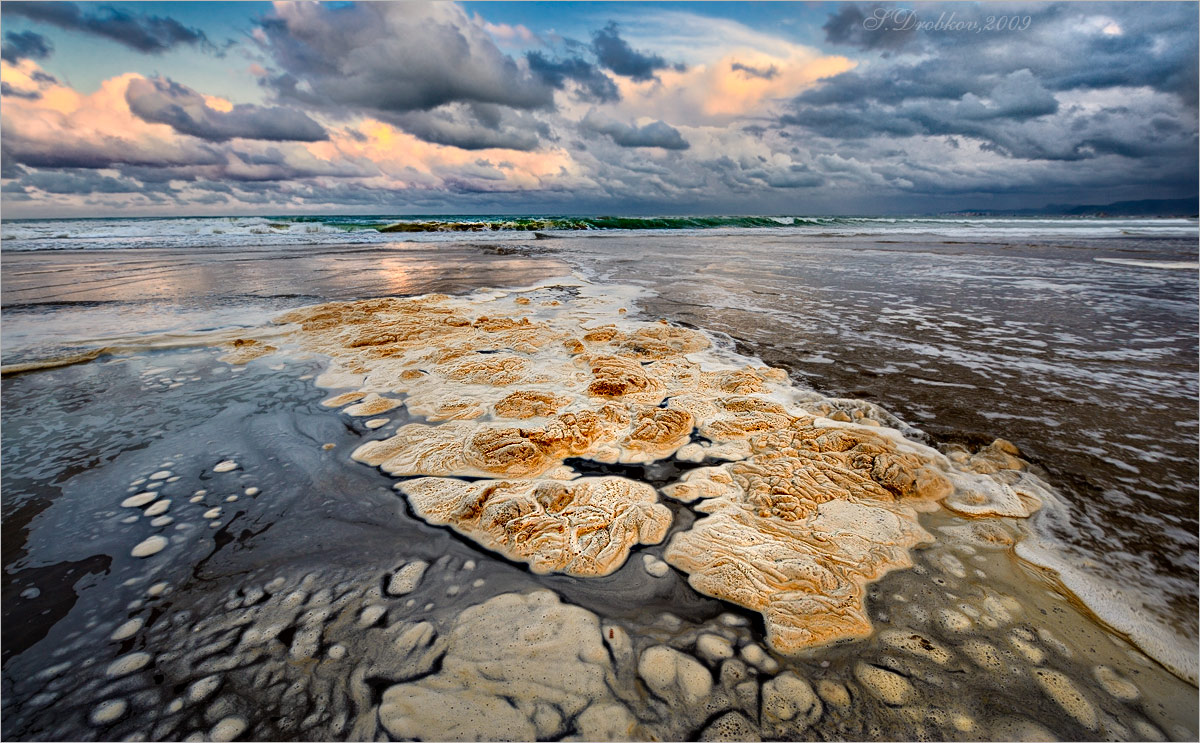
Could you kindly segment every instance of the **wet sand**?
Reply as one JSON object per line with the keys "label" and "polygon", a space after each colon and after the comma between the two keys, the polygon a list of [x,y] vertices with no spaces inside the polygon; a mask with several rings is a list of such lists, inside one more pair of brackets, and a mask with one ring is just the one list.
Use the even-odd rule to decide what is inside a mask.
{"label": "wet sand", "polygon": [[[382,425],[320,405],[332,392],[314,384],[328,365],[321,357],[271,354],[242,365],[219,360],[228,350],[200,345],[194,350],[141,351],[4,379],[5,600],[4,735],[32,739],[202,738],[363,739],[376,737],[649,738],[1055,739],[1195,739],[1196,691],[1098,621],[1041,571],[1015,558],[1006,540],[963,537],[964,518],[940,509],[919,514],[921,526],[936,539],[913,551],[914,568],[892,572],[866,589],[872,637],[784,655],[770,645],[760,613],[698,593],[680,570],[658,568],[673,537],[694,527],[698,514],[690,506],[663,498],[673,522],[664,541],[639,547],[608,576],[539,575],[460,534],[424,523],[395,489],[396,479],[349,458],[360,445],[422,420],[403,407],[387,411]],[[489,286],[528,284],[531,270],[559,275],[562,263],[459,247],[470,272],[426,273],[411,293]],[[661,489],[695,465],[670,457],[642,465],[567,460],[586,474],[632,477]],[[319,293],[322,300],[394,293],[361,284]],[[252,305],[265,313],[311,303],[277,295]],[[208,302],[219,289],[195,290],[198,308]],[[1000,530],[1015,537],[1025,528],[1012,518]],[[140,505],[120,504],[147,492],[156,494]]]}

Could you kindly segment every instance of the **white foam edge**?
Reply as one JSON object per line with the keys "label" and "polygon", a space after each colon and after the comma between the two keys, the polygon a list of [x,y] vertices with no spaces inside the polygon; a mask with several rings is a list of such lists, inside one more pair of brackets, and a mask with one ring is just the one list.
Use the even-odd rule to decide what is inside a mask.
{"label": "white foam edge", "polygon": [[1118,634],[1123,636],[1149,657],[1177,676],[1196,686],[1200,670],[1200,656],[1197,652],[1196,639],[1145,616],[1139,609],[1154,602],[1130,585],[1118,585],[1110,580],[1088,572],[1072,563],[1067,554],[1050,539],[1037,534],[1029,534],[1015,544],[1015,554],[1021,559],[1035,566],[1054,572],[1064,588],[1068,590],[1101,621]]}

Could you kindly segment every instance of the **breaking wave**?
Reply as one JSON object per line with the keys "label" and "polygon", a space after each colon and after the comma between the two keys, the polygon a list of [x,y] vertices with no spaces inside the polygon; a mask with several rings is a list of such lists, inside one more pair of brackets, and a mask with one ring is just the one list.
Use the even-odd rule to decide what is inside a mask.
{"label": "breaking wave", "polygon": [[4,251],[200,247],[258,247],[296,245],[382,243],[396,240],[398,234],[410,241],[434,241],[459,238],[463,233],[487,233],[490,239],[530,239],[530,233],[580,234],[613,231],[736,231],[745,229],[798,231],[816,237],[877,235],[881,234],[932,235],[953,239],[969,239],[1028,236],[1093,238],[1126,236],[1132,230],[1144,236],[1195,236],[1198,223],[1193,219],[1041,219],[1019,218],[772,216],[614,216],[474,215],[470,216],[310,215],[298,216],[147,218],[120,218],[4,221],[1,229]]}

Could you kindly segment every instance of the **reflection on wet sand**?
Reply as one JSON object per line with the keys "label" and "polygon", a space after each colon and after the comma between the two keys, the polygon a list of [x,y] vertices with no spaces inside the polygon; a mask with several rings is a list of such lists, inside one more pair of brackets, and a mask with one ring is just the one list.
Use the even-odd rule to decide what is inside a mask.
{"label": "reflection on wet sand", "polygon": [[113,341],[116,333],[124,340],[144,334],[263,323],[280,310],[312,303],[320,298],[339,299],[434,292],[464,292],[478,286],[523,285],[536,278],[560,275],[567,269],[562,262],[482,245],[422,245],[400,243],[368,246],[344,245],[172,250],[144,249],[93,251],[63,250],[4,254],[3,282],[4,312],[3,361],[5,365],[62,354],[62,348],[92,347]]}

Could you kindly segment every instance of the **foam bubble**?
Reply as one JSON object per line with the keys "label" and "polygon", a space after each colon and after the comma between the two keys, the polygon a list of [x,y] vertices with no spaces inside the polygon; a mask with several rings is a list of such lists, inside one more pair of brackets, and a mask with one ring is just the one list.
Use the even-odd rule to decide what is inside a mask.
{"label": "foam bubble", "polygon": [[92,710],[89,717],[90,721],[95,725],[102,726],[110,724],[123,716],[126,711],[128,706],[126,701],[122,699],[116,699],[103,702]]}
{"label": "foam bubble", "polygon": [[134,635],[143,627],[144,620],[140,618],[133,618],[122,624],[110,635],[110,639],[117,641],[125,640]]}
{"label": "foam bubble", "polygon": [[160,499],[149,506],[143,513],[146,516],[157,516],[166,512],[170,507],[171,501],[167,499]]}
{"label": "foam bubble", "polygon": [[151,657],[148,653],[142,652],[134,652],[126,655],[122,656],[111,663],[106,670],[106,675],[113,677],[124,676],[139,670],[146,666],[150,662]]}
{"label": "foam bubble", "polygon": [[158,553],[167,546],[167,539],[161,536],[156,535],[147,538],[135,546],[131,552],[131,556],[142,558],[148,557]]}

